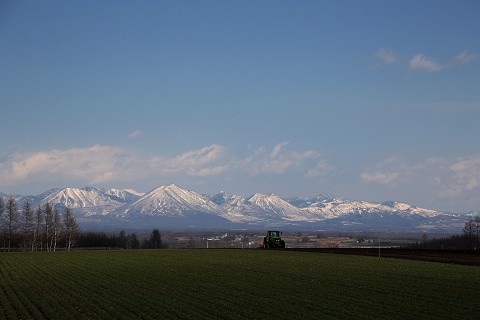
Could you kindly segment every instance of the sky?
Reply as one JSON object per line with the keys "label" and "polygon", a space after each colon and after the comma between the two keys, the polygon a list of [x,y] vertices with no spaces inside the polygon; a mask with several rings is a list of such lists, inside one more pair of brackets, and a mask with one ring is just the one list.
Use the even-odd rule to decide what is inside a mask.
{"label": "sky", "polygon": [[143,192],[171,183],[204,194],[220,192],[247,196],[257,192],[277,194],[284,197],[305,196],[326,193],[345,198],[377,202],[398,201],[441,211],[466,212],[480,209],[480,2],[476,1],[183,1],[52,1],[0,1],[0,192],[8,194],[38,194],[54,187],[100,187],[131,188]]}

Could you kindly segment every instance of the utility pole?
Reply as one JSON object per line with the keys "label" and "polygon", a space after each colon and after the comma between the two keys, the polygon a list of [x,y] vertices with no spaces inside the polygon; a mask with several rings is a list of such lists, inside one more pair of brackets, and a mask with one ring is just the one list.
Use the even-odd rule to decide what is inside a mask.
{"label": "utility pole", "polygon": [[381,257],[380,246],[380,237],[378,237],[378,257],[380,258]]}

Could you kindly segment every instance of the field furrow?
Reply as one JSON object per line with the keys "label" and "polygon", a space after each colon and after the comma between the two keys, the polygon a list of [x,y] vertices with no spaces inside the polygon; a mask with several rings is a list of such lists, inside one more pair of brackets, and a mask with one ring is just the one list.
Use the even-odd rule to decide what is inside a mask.
{"label": "field furrow", "polygon": [[403,319],[408,318],[453,319],[466,318],[476,310],[476,297],[480,295],[480,268],[416,261],[313,253],[254,250],[122,250],[118,251],[84,251],[70,252],[8,253],[0,254],[0,301],[2,305],[0,318],[5,319],[243,319],[264,319],[273,315],[279,319],[339,319],[346,318],[367,319],[378,318]]}

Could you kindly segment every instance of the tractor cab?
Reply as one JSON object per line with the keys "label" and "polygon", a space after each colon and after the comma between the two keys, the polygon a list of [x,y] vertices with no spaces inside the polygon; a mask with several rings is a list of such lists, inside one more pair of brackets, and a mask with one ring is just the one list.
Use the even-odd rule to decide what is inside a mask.
{"label": "tractor cab", "polygon": [[268,231],[267,233],[267,237],[280,237],[281,232],[277,231]]}
{"label": "tractor cab", "polygon": [[283,234],[279,231],[275,231],[269,230],[263,240],[263,247],[266,248],[285,248],[285,244],[284,240],[282,240],[280,235]]}

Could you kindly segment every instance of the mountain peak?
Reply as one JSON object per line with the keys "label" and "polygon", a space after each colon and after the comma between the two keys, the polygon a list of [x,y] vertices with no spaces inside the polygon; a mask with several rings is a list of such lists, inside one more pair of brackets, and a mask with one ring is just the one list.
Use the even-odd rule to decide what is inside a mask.
{"label": "mountain peak", "polygon": [[161,214],[159,215],[171,214],[182,215],[188,212],[209,212],[211,211],[218,212],[219,208],[216,204],[195,192],[183,189],[173,184],[161,186],[146,194],[131,205],[126,211],[127,212],[147,213],[153,215]]}
{"label": "mountain peak", "polygon": [[219,193],[212,195],[208,197],[210,200],[211,201],[218,205],[221,205],[225,203],[229,197],[228,196],[224,191],[220,191]]}
{"label": "mountain peak", "polygon": [[[298,197],[286,200],[274,194],[256,193],[247,198],[236,195],[227,195],[224,191],[212,196],[206,196],[181,188],[174,184],[159,186],[145,195],[130,189],[97,189],[96,187],[52,189],[37,196],[17,196],[19,202],[28,201],[34,206],[49,203],[55,206],[68,206],[81,215],[82,219],[96,228],[99,220],[108,223],[131,224],[130,227],[140,227],[139,223],[149,227],[153,223],[165,227],[179,228],[200,226],[208,228],[215,228],[219,226],[232,226],[232,223],[244,226],[245,224],[259,226],[275,225],[323,228],[352,228],[370,230],[377,228],[396,230],[400,228],[414,230],[420,228],[444,229],[462,227],[465,218],[460,215],[444,213],[417,207],[406,203],[391,201],[380,203],[343,199],[324,194],[302,198]],[[102,215],[109,218],[104,221]]]}

